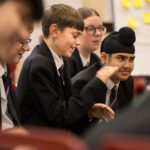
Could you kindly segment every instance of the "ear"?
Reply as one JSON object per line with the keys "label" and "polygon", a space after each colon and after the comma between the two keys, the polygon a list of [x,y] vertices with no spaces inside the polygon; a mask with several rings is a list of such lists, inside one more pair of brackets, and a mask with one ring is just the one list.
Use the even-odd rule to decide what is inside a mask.
{"label": "ear", "polygon": [[107,54],[104,52],[102,52],[100,57],[102,64],[106,64],[107,60]]}
{"label": "ear", "polygon": [[57,38],[58,34],[59,31],[60,33],[60,31],[57,24],[52,24],[49,28],[49,32],[51,37],[56,38]]}

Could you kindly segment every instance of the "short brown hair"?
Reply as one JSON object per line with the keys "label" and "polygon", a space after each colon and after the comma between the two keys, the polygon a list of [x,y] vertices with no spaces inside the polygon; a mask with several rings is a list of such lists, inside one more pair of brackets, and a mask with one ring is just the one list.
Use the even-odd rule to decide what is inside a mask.
{"label": "short brown hair", "polygon": [[100,15],[95,9],[86,7],[81,7],[83,8],[79,8],[78,11],[80,15],[81,15],[83,19],[85,19],[91,16],[99,16],[100,18]]}
{"label": "short brown hair", "polygon": [[83,20],[81,16],[78,12],[78,11],[71,7],[67,5],[63,4],[59,4],[55,5],[52,5],[51,8],[46,11],[43,17],[42,22],[42,29],[44,36],[44,37],[48,37],[50,33],[49,32],[49,27],[53,24],[57,24],[59,29],[62,31],[67,27],[71,27],[72,29],[72,27],[78,30],[83,31],[84,29],[84,24]]}

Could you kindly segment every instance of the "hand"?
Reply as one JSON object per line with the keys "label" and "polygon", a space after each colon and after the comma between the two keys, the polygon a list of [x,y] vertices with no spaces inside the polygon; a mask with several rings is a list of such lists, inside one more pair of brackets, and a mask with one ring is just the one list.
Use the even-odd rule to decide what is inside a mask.
{"label": "hand", "polygon": [[113,119],[114,119],[114,115],[115,115],[114,111],[108,106],[104,104],[100,103],[95,103],[97,104],[94,104],[92,108],[88,111],[88,115],[89,117],[93,117],[98,119],[102,119],[106,121],[107,122]]}
{"label": "hand", "polygon": [[111,77],[114,73],[118,71],[119,67],[115,66],[104,66],[103,68],[97,71],[96,76],[98,78],[105,83],[106,83],[107,79]]}

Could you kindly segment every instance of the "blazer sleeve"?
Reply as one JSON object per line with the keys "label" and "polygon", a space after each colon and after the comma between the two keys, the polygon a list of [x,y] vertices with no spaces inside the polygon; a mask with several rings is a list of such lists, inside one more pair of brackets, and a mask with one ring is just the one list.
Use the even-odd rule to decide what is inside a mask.
{"label": "blazer sleeve", "polygon": [[81,91],[80,95],[75,94],[68,99],[70,100],[65,100],[61,99],[55,90],[55,85],[56,85],[55,81],[55,76],[53,72],[53,68],[47,64],[50,64],[45,61],[41,62],[43,63],[33,63],[37,65],[35,65],[31,67],[30,74],[30,82],[32,90],[34,97],[36,97],[33,102],[35,106],[42,115],[50,122],[52,122],[57,126],[65,127],[77,121],[84,116],[87,112],[93,105],[93,104],[97,102],[100,96],[101,92],[96,92],[102,89],[97,78],[95,78],[84,87]]}

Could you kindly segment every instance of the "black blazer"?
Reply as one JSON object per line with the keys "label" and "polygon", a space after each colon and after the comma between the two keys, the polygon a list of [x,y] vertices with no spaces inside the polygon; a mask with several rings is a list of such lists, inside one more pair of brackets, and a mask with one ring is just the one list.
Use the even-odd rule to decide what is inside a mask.
{"label": "black blazer", "polygon": [[[71,58],[68,58],[67,63],[70,76],[72,77],[78,73],[79,72],[85,69],[85,66],[84,68],[81,60],[81,57],[80,57],[78,49],[77,48],[73,54],[72,54]],[[96,54],[92,53],[91,54],[90,58],[90,62],[89,66],[93,65],[93,64],[98,62],[101,63],[100,60],[100,59]]]}
{"label": "black blazer", "polygon": [[[133,79],[131,76],[125,81],[121,81],[118,88],[118,93],[117,97],[118,103],[118,110],[127,105],[133,97]],[[82,71],[76,75],[72,78],[72,83],[74,91],[79,92],[81,91],[77,90],[78,86],[78,84],[82,84],[83,88],[91,79],[95,77],[97,71],[101,68],[101,64],[98,63],[94,64],[88,68]],[[101,93],[101,97],[99,97],[101,103],[105,103],[107,88],[105,84],[101,81],[100,82],[101,90],[99,91],[97,91],[97,93]]]}
{"label": "black blazer", "polygon": [[[71,81],[69,77],[68,72],[66,66],[65,59],[64,57],[64,61],[65,87],[62,85],[57,72],[55,63],[51,53],[48,47],[44,41],[41,44],[36,46],[30,56],[25,60],[19,79],[17,90],[17,96],[19,100],[20,104],[20,108],[22,117],[22,123],[24,124],[41,126],[45,126],[61,128],[70,129],[74,128],[74,123],[78,122],[79,125],[82,117],[86,115],[88,110],[93,106],[93,104],[97,102],[97,98],[100,95],[95,93],[99,88],[99,84],[97,84],[97,79],[96,78],[91,81],[88,86],[82,89],[79,95],[72,95]],[[80,84],[77,89],[80,90]],[[97,86],[93,86],[96,82]],[[76,130],[78,127],[76,125]]]}
{"label": "black blazer", "polygon": [[20,127],[21,117],[19,109],[19,106],[15,91],[14,90],[12,85],[12,81],[9,75],[9,68],[7,65],[7,72],[8,70],[7,74],[7,78],[9,87],[9,93],[7,98],[8,102],[8,109],[10,114],[12,115],[13,119],[14,120],[12,120],[14,124],[18,126],[19,125]]}

